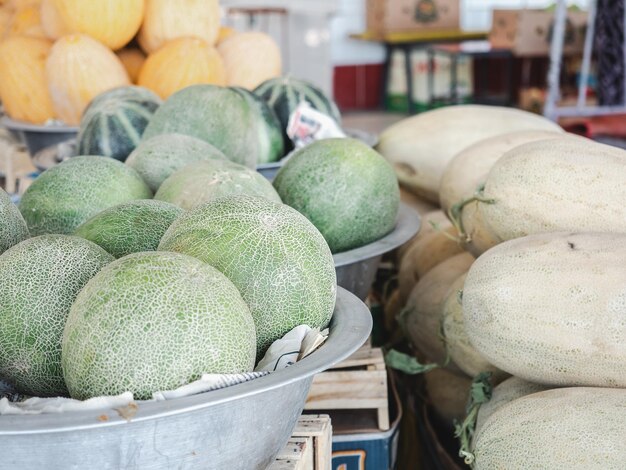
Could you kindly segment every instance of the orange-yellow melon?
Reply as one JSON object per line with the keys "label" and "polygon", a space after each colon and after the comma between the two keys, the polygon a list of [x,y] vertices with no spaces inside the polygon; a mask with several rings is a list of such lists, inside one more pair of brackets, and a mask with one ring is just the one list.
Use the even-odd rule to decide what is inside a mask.
{"label": "orange-yellow melon", "polygon": [[128,74],[130,79],[133,83],[137,83],[140,71],[146,59],[146,55],[138,48],[129,47],[117,51],[116,54],[125,68]]}
{"label": "orange-yellow melon", "polygon": [[220,12],[218,0],[146,0],[145,17],[138,36],[138,40],[142,48],[148,53],[154,52],[171,40],[183,37],[196,37],[205,41],[211,46],[216,43],[220,27]]}
{"label": "orange-yellow melon", "polygon": [[234,28],[226,26],[221,26],[219,29],[218,35],[216,43],[218,45],[225,40],[236,34],[237,34],[237,32]]}
{"label": "orange-yellow melon", "polygon": [[[119,49],[128,43],[136,34],[140,27],[144,16],[145,0],[53,0],[62,22],[70,33],[83,33],[93,37],[113,50]],[[179,4],[179,1],[171,3]]]}
{"label": "orange-yellow melon", "polygon": [[46,75],[54,109],[59,119],[70,125],[75,125],[79,124],[82,113],[91,100],[99,94],[110,89],[120,86],[130,85],[130,79],[121,62],[112,51],[94,39],[84,34],[71,34],[59,39],[53,46],[46,63]]}
{"label": "orange-yellow melon", "polygon": [[226,72],[226,78],[228,86],[238,86],[252,90],[266,80],[281,76],[282,65],[280,49],[274,40],[267,34],[260,32],[243,32],[230,37],[218,45],[218,50],[224,61]]}
{"label": "orange-yellow melon", "polygon": [[40,15],[41,25],[46,36],[55,40],[68,33],[67,27],[64,23],[59,13],[54,0],[42,0],[40,8]]}
{"label": "orange-yellow melon", "polygon": [[8,115],[14,119],[40,125],[55,115],[50,95],[47,87],[45,69],[46,59],[51,48],[51,44],[48,40],[24,36],[14,36],[0,42],[0,98]]}
{"label": "orange-yellow melon", "polygon": [[39,7],[34,5],[30,5],[15,11],[11,18],[8,30],[8,35],[23,35],[41,38],[46,38],[46,34],[45,34],[41,24]]}
{"label": "orange-yellow melon", "polygon": [[179,38],[168,43],[157,51],[149,55],[141,69],[138,79],[138,84],[150,89],[165,99],[175,92],[191,85],[202,84],[226,85],[226,76],[223,61],[216,49],[201,39],[193,38]]}

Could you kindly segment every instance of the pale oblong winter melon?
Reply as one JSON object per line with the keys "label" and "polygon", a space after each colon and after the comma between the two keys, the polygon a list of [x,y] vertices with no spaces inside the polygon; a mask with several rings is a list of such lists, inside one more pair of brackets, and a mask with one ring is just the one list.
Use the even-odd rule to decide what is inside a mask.
{"label": "pale oblong winter melon", "polygon": [[466,148],[486,138],[515,131],[530,130],[545,130],[558,132],[562,129],[553,122],[535,114],[510,108],[478,105],[460,105],[446,107],[426,112],[403,120],[391,126],[381,133],[377,150],[393,164],[401,183],[418,195],[434,202],[438,202],[441,177],[446,167],[455,155]]}
{"label": "pale oblong winter melon", "polygon": [[485,359],[473,346],[468,338],[463,317],[462,304],[462,290],[467,274],[465,273],[458,277],[450,287],[443,304],[442,310],[443,324],[443,330],[446,347],[452,361],[466,374],[472,378],[482,372],[491,372],[493,378],[496,383],[500,382],[507,374],[500,370]]}
{"label": "pale oblong winter melon", "polygon": [[304,216],[288,206],[257,197],[243,196],[233,196],[218,199],[200,206],[188,212],[175,221],[165,234],[158,250],[181,252],[196,257],[220,270],[235,284],[250,307],[257,330],[258,355],[264,353],[268,346],[296,326],[306,324],[312,327],[323,328],[329,323],[334,308],[337,287],[334,263],[329,247],[320,233]]}
{"label": "pale oblong winter melon", "polygon": [[152,191],[156,192],[165,179],[188,164],[203,160],[218,159],[227,159],[222,152],[209,143],[197,138],[182,134],[174,133],[158,135],[142,141],[129,156],[125,163],[139,173]]}
{"label": "pale oblong winter melon", "polygon": [[0,187],[0,255],[8,249],[29,237],[29,233],[27,225],[23,217],[16,206],[12,202],[8,194]]}
{"label": "pale oblong winter melon", "polygon": [[165,180],[161,185],[155,195],[155,199],[173,204],[185,210],[191,209],[199,205],[222,197],[234,195],[245,195],[263,197],[269,200],[280,203],[281,199],[272,185],[264,176],[254,170],[227,160],[214,159],[195,162],[180,169]]}
{"label": "pale oblong winter melon", "polygon": [[485,422],[476,438],[474,452],[475,458],[474,469],[479,470],[505,469],[510,470],[549,469],[586,470],[592,469],[619,470],[624,469],[626,449],[626,390],[581,387],[549,390],[522,397],[500,408]]}
{"label": "pale oblong winter melon", "polygon": [[20,393],[36,396],[62,396],[67,394],[61,368],[61,336],[71,306],[79,292],[90,279],[114,258],[92,242],[80,238],[63,235],[44,235],[23,241],[0,256],[0,375],[10,381]]}
{"label": "pale oblong winter melon", "polygon": [[517,147],[504,155],[492,168],[487,178],[481,197],[491,202],[479,202],[478,209],[490,230],[502,241],[531,234],[561,231],[590,232],[626,232],[626,150],[581,139],[568,138],[530,143]]}
{"label": "pale oblong winter melon", "polygon": [[502,243],[482,255],[472,266],[465,282],[463,297],[463,316],[470,341],[487,360],[501,369],[529,381],[554,385],[585,385],[603,387],[626,387],[626,321],[626,234],[595,233],[587,234],[551,233],[535,235]]}
{"label": "pale oblong winter melon", "polygon": [[265,117],[257,106],[253,105],[248,97],[236,89],[209,85],[192,85],[171,95],[156,112],[144,133],[144,139],[167,133],[181,133],[205,140],[223,152],[228,159],[252,168],[256,167],[257,162],[267,160],[263,152],[271,152],[275,150],[266,144],[268,140],[268,128],[264,121]]}
{"label": "pale oblong winter melon", "polygon": [[293,153],[276,175],[273,184],[284,203],[294,208],[303,214],[315,225],[325,238],[334,254],[374,242],[394,229],[400,202],[398,183],[392,168],[377,152],[358,140],[346,138],[334,138],[317,141]]}
{"label": "pale oblong winter melon", "polygon": [[116,258],[122,257],[135,252],[156,251],[162,237],[173,221],[185,211],[181,208],[166,202],[146,199],[123,203],[104,210],[87,220],[76,229],[75,235],[94,242]]}
{"label": "pale oblong winter melon", "polygon": [[551,388],[543,384],[538,384],[524,380],[518,377],[510,377],[502,382],[493,389],[492,396],[490,400],[480,406],[477,416],[475,428],[475,435],[479,433],[483,425],[492,414],[503,406],[524,396],[544,391]]}
{"label": "pale oblong winter melon", "polygon": [[69,159],[45,171],[30,185],[22,197],[18,206],[33,236],[49,233],[71,234],[82,223],[97,213],[105,209],[130,200],[152,198],[152,192],[136,172],[122,163],[110,158],[91,156],[77,156]]}
{"label": "pale oblong winter melon", "polygon": [[89,282],[73,303],[63,334],[62,349],[63,372],[71,397],[81,399],[132,391],[135,399],[149,399],[155,391],[174,389],[200,378],[203,373],[234,373],[249,372],[253,369],[256,349],[255,330],[250,311],[235,286],[216,269],[194,258],[176,253],[149,252],[132,254],[111,263]]}
{"label": "pale oblong winter melon", "polygon": [[[447,355],[445,345],[441,336],[442,311],[447,292],[455,280],[469,269],[474,260],[473,256],[468,253],[463,253],[454,256],[441,263],[427,273],[414,287],[408,299],[405,309],[404,319],[408,338],[416,348],[427,360],[441,365],[445,362]],[[449,367],[458,370],[457,366],[451,363]]]}

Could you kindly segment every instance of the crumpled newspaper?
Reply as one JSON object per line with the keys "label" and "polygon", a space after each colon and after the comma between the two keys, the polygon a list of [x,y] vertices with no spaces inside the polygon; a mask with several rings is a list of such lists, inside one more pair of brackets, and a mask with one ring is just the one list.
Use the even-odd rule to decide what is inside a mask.
{"label": "crumpled newspaper", "polygon": [[[275,371],[286,368],[310,354],[324,342],[328,335],[328,330],[321,331],[305,325],[299,325],[272,344],[253,372],[238,374],[204,374],[200,379],[173,390],[155,392],[151,401],[158,401],[169,400],[215,390],[246,382],[269,374]],[[114,396],[95,397],[84,401],[61,397],[47,398],[32,397],[21,401],[14,401],[15,394],[6,383],[0,381],[0,415],[13,415],[36,414],[107,409],[121,409],[133,405],[135,401],[131,392],[127,392]]]}
{"label": "crumpled newspaper", "polygon": [[315,141],[323,139],[342,137],[346,137],[346,135],[334,119],[316,110],[305,101],[301,101],[290,116],[286,132],[288,136],[292,141],[296,149],[301,148]]}

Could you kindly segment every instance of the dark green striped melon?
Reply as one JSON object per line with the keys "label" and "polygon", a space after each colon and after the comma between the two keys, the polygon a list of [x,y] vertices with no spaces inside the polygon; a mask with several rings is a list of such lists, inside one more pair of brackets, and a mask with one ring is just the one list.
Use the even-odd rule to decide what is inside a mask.
{"label": "dark green striped melon", "polygon": [[264,128],[262,131],[267,137],[267,141],[263,141],[261,145],[269,147],[265,151],[261,152],[258,159],[257,164],[261,164],[275,162],[281,159],[284,155],[284,144],[280,122],[274,111],[268,105],[263,99],[254,93],[244,88],[238,87],[231,87],[236,91],[244,95],[251,103],[251,105],[256,106],[263,117],[261,123]]}
{"label": "dark green striped melon", "polygon": [[100,212],[79,226],[76,230],[75,235],[94,242],[116,258],[122,257],[132,253],[146,251],[155,251],[163,235],[172,222],[184,212],[181,208],[166,202],[146,199],[123,203],[104,210]]}
{"label": "dark green striped melon", "polygon": [[227,160],[207,160],[193,163],[179,170],[163,182],[156,194],[155,199],[168,202],[187,210],[220,197],[242,194],[263,197],[276,202],[281,202],[280,198],[272,185],[266,178],[256,171]]}
{"label": "dark green striped melon", "polygon": [[48,396],[67,395],[61,368],[61,340],[64,326],[72,304],[81,289],[104,266],[113,261],[113,257],[93,243],[82,238],[63,235],[44,235],[20,242],[0,256],[0,375],[13,384],[20,393],[36,396]]}
{"label": "dark green striped melon", "polygon": [[232,88],[204,84],[190,86],[171,95],[155,113],[144,133],[144,138],[148,139],[160,134],[177,133],[189,135],[206,141],[222,151],[229,160],[255,169],[258,161],[269,161],[277,150],[271,145],[264,116],[246,95]]}
{"label": "dark green striped melon", "polygon": [[300,102],[305,101],[312,107],[318,111],[332,118],[339,124],[341,120],[340,112],[333,100],[329,97],[320,89],[311,83],[304,80],[288,77],[273,78],[264,82],[255,89],[254,93],[264,99],[275,113],[279,120],[285,143],[285,150],[290,150],[294,147],[286,132],[289,118]]}
{"label": "dark green striped melon", "polygon": [[29,233],[26,222],[16,206],[12,202],[10,196],[0,187],[0,254],[16,244],[24,240],[29,237]]}
{"label": "dark green striped melon", "polygon": [[254,366],[256,346],[254,323],[249,309],[236,287],[218,270],[194,258],[176,253],[148,252],[132,254],[112,262],[87,283],[72,305],[63,334],[62,345],[62,364],[64,377],[71,396],[78,399],[132,392],[135,399],[150,399],[155,391],[174,389],[200,378],[203,373],[221,374],[251,372]]}
{"label": "dark green striped melon", "polygon": [[94,215],[103,210],[121,203],[138,199],[148,199],[152,197],[150,189],[136,172],[122,163],[111,158],[92,156],[78,156],[69,159],[47,170],[34,180],[22,197],[18,207],[26,222],[32,236],[49,233],[72,234],[78,226]]}
{"label": "dark green striped melon", "polygon": [[112,89],[97,96],[86,109],[81,119],[79,132],[77,138],[77,150],[80,155],[98,155],[111,157],[123,162],[139,143],[143,133],[153,114],[161,103],[161,99],[154,93],[146,88],[135,86],[127,86]]}
{"label": "dark green striped melon", "polygon": [[272,343],[297,326],[303,324],[323,329],[328,323],[334,310],[336,291],[336,277],[333,259],[327,244],[319,232],[306,218],[290,207],[263,198],[246,196],[232,196],[218,199],[200,206],[184,214],[172,224],[162,239],[159,250],[179,252],[193,256],[220,270],[235,284],[250,308],[257,330],[258,359]]}
{"label": "dark green striped melon", "polygon": [[191,163],[203,160],[220,159],[227,160],[222,152],[204,140],[182,134],[172,133],[174,134],[162,134],[143,140],[129,156],[125,163],[137,171],[148,185],[152,191],[156,192],[164,181],[176,171]]}
{"label": "dark green striped melon", "polygon": [[319,140],[295,152],[279,171],[273,183],[283,202],[301,212],[318,228],[328,243],[333,253],[341,252],[370,243],[382,237],[394,228],[400,201],[398,182],[393,169],[387,161],[373,149],[358,140],[346,138]]}

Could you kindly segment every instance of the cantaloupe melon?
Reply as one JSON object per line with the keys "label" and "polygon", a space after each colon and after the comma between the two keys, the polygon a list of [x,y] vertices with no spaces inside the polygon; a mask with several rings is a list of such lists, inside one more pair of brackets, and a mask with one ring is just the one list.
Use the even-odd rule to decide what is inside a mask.
{"label": "cantaloupe melon", "polygon": [[101,211],[86,221],[77,228],[74,234],[95,243],[117,258],[133,253],[147,251],[156,251],[161,238],[172,222],[184,212],[181,208],[166,202],[146,199],[123,203]]}
{"label": "cantaloupe melon", "polygon": [[460,253],[465,253],[458,240],[458,233],[449,221],[445,220],[439,227],[434,229],[429,233],[421,237],[412,246],[403,257],[400,263],[398,274],[398,278],[401,300],[406,301],[416,283],[428,273],[432,269],[444,261]]}
{"label": "cantaloupe melon", "polygon": [[142,135],[154,112],[162,103],[160,98],[148,89],[138,86],[126,86],[108,90],[94,98],[85,110],[81,118],[79,132],[77,138],[77,150],[80,155],[98,155],[111,157],[123,162],[140,142]]}
{"label": "cantaloupe melon", "polygon": [[591,469],[620,470],[624,468],[626,449],[626,390],[581,387],[549,390],[532,394],[516,400],[500,408],[485,422],[476,438],[474,452],[475,458],[474,469],[479,470],[505,469],[512,470],[547,469],[587,470]]}
{"label": "cantaloupe melon", "polygon": [[477,416],[474,433],[476,436],[484,424],[493,413],[505,405],[524,396],[548,390],[550,387],[543,384],[538,384],[526,381],[518,377],[510,377],[498,385],[493,389],[492,396],[490,400],[480,406]]}
{"label": "cantaloupe melon", "polygon": [[472,378],[482,372],[490,372],[494,383],[499,383],[507,374],[494,366],[481,355],[474,347],[468,338],[463,317],[462,302],[462,290],[468,273],[464,273],[450,286],[442,307],[443,331],[446,348],[452,361],[466,374]]}
{"label": "cantaloupe melon", "polygon": [[284,203],[289,205],[305,215],[320,230],[334,254],[368,244],[387,234],[394,228],[399,207],[399,189],[397,180],[391,167],[379,154],[358,140],[345,138],[336,138],[317,141],[297,151],[288,159],[275,177],[273,184]]}
{"label": "cantaloupe melon", "polygon": [[140,174],[152,191],[156,192],[164,181],[178,170],[191,163],[203,160],[214,159],[226,159],[223,153],[212,145],[200,139],[182,134],[161,134],[148,139],[144,139],[129,156],[125,163]]}
{"label": "cantaloupe melon", "polygon": [[568,138],[528,143],[517,147],[504,155],[492,168],[487,178],[481,197],[489,202],[479,202],[478,209],[487,227],[502,241],[537,233],[564,231],[587,232],[626,232],[626,178],[626,150],[581,139]]}
{"label": "cantaloupe melon", "polygon": [[[430,362],[442,365],[446,362],[447,354],[441,333],[443,304],[450,287],[457,278],[468,270],[474,259],[469,253],[463,253],[452,257],[441,263],[427,273],[415,286],[410,295],[405,308],[404,319],[408,338],[419,352]],[[451,362],[449,368],[459,371],[458,366]]]}
{"label": "cantaloupe melon", "polygon": [[626,323],[624,319],[626,292],[626,234],[595,233],[589,234],[551,233],[531,236],[502,243],[482,255],[472,266],[465,282],[463,297],[463,317],[470,341],[487,360],[501,369],[528,381],[556,385],[586,385],[604,387],[626,387]]}
{"label": "cantaloupe melon", "polygon": [[216,269],[194,258],[176,253],[149,252],[132,254],[113,262],[92,279],[79,294],[71,309],[63,334],[61,357],[64,377],[71,397],[81,399],[131,391],[136,399],[149,399],[155,391],[173,389],[197,379],[204,373],[236,373],[253,371],[256,347],[254,323],[249,309],[234,285]]}
{"label": "cantaloupe melon", "polygon": [[112,256],[96,245],[84,239],[62,235],[45,235],[26,240],[10,249],[0,256],[0,375],[10,381],[20,393],[36,396],[48,396],[67,395],[61,368],[61,336],[70,308],[78,293],[91,277],[113,260]]}
{"label": "cantaloupe melon", "polygon": [[122,163],[110,158],[91,156],[80,156],[69,159],[45,171],[30,185],[22,197],[18,206],[33,236],[49,233],[71,234],[82,223],[100,211],[124,202],[137,199],[148,199],[152,197],[151,191],[136,172]]}
{"label": "cantaloupe melon", "polygon": [[175,221],[165,234],[159,246],[159,250],[179,252],[194,256],[222,271],[237,287],[250,307],[257,330],[257,353],[262,354],[273,341],[281,337],[297,325],[306,324],[312,327],[323,328],[328,324],[334,308],[336,293],[336,275],[332,255],[322,235],[305,217],[290,207],[261,198],[246,196],[231,196],[213,201],[188,212]]}
{"label": "cantaloupe melon", "polygon": [[444,423],[451,427],[453,421],[461,421],[465,415],[465,410],[472,382],[471,378],[461,374],[444,369],[436,368],[424,374],[425,385],[429,403],[432,405],[438,416]]}
{"label": "cantaloupe melon", "polygon": [[29,237],[29,233],[26,222],[16,206],[12,202],[8,194],[0,187],[0,255],[8,249]]}
{"label": "cantaloupe melon", "polygon": [[195,85],[186,88],[172,95],[157,111],[144,133],[144,139],[167,133],[180,133],[199,138],[210,143],[223,152],[228,159],[252,168],[256,167],[257,162],[265,160],[264,151],[275,151],[264,144],[268,141],[267,128],[263,121],[264,117],[256,106],[252,106],[248,98],[235,89],[226,88],[209,85]]}
{"label": "cantaloupe melon", "polygon": [[263,197],[275,202],[281,203],[281,199],[269,181],[262,175],[256,171],[227,160],[214,159],[196,162],[188,165],[177,171],[165,180],[155,195],[155,199],[168,202],[186,210],[191,209],[201,204],[223,197],[233,195],[244,195]]}
{"label": "cantaloupe melon", "polygon": [[282,62],[280,49],[274,39],[266,33],[255,31],[249,31],[233,35],[222,41],[217,48],[223,59],[226,72],[226,81],[229,86],[237,86],[252,90],[266,80],[280,76],[282,71]]}
{"label": "cantaloupe melon", "polygon": [[510,108],[476,105],[459,105],[432,110],[403,120],[391,126],[381,133],[377,150],[393,164],[401,183],[416,194],[434,202],[438,202],[441,177],[447,165],[457,153],[483,139],[515,131],[530,130],[545,130],[558,132],[562,129],[554,123],[540,116],[527,112]]}
{"label": "cantaloupe melon", "polygon": [[[396,260],[400,262],[413,245],[419,242],[423,238],[434,231],[443,231],[452,226],[446,214],[440,210],[435,209],[426,213],[421,217],[419,230],[417,234],[410,240],[398,249]],[[401,198],[402,196],[402,190],[401,192]]]}

